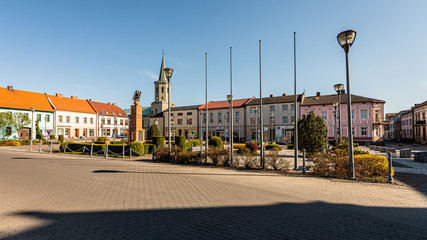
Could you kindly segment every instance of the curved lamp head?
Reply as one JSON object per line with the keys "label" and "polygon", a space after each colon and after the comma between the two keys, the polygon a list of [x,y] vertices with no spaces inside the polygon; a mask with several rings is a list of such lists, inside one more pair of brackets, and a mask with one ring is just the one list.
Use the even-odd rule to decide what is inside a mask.
{"label": "curved lamp head", "polygon": [[272,113],[270,113],[270,117],[273,118],[274,116],[274,114]]}
{"label": "curved lamp head", "polygon": [[164,71],[167,79],[170,81],[171,78],[174,70],[171,68],[165,68]]}
{"label": "curved lamp head", "polygon": [[334,88],[337,93],[341,93],[342,88],[343,90],[344,85],[342,84],[336,84],[335,83]]}
{"label": "curved lamp head", "polygon": [[29,109],[33,112],[36,110],[34,109],[36,108],[32,107]]}
{"label": "curved lamp head", "polygon": [[227,100],[230,102],[232,99],[232,95],[227,95]]}
{"label": "curved lamp head", "polygon": [[356,31],[354,30],[349,30],[342,32],[337,35],[337,39],[341,47],[344,48],[345,52],[348,53],[349,48],[350,48],[354,41],[356,37]]}
{"label": "curved lamp head", "polygon": [[338,102],[333,102],[333,106],[335,109],[338,105]]}

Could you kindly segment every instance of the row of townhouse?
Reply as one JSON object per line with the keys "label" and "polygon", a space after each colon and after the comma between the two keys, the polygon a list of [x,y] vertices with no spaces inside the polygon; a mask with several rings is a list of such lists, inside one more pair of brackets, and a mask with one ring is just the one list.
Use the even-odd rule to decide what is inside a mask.
{"label": "row of townhouse", "polygon": [[385,136],[386,140],[401,142],[413,142],[417,143],[426,144],[427,142],[427,126],[426,122],[427,112],[427,101],[415,105],[409,109],[401,111],[397,113],[392,113],[386,114],[386,117],[388,125],[388,130]]}
{"label": "row of townhouse", "polygon": [[113,103],[102,103],[89,100],[82,100],[73,95],[71,98],[65,97],[61,94],[51,95],[44,93],[40,93],[17,90],[10,86],[6,88],[0,88],[0,112],[21,113],[27,115],[31,123],[25,126],[18,131],[13,125],[9,125],[0,130],[0,138],[5,139],[29,139],[31,133],[34,140],[36,132],[31,130],[34,129],[37,121],[40,129],[44,136],[48,136],[53,135],[57,137],[62,134],[65,138],[83,139],[81,138],[93,138],[101,136],[110,137],[126,135],[128,131],[129,121],[128,115],[120,108]]}
{"label": "row of townhouse", "polygon": [[[229,139],[230,111],[229,101],[211,101],[207,103],[209,116],[206,116],[206,104],[171,108],[171,127],[172,137],[182,135],[190,139],[195,138],[206,137],[206,120],[208,127],[208,136],[218,136],[224,139]],[[286,142],[291,140],[294,131],[295,113],[294,96],[284,94],[280,96],[271,95],[262,99],[263,134],[266,141]],[[371,142],[382,141],[384,129],[383,121],[385,101],[356,95],[352,95],[352,115],[354,140],[358,142],[370,141]],[[260,118],[260,98],[249,98],[233,100],[233,136],[235,141],[242,141],[259,138],[261,132],[259,128]],[[298,96],[297,105],[299,112],[298,118],[312,111],[323,119],[328,130],[328,138],[332,141],[335,137],[335,123],[335,116],[339,117],[338,110],[333,107],[333,103],[338,101],[338,95],[322,95],[318,92],[316,96],[307,97],[303,94]],[[168,110],[150,117],[150,125],[157,124],[164,136],[168,137]],[[343,137],[347,137],[347,96],[344,92],[341,96],[341,129]]]}

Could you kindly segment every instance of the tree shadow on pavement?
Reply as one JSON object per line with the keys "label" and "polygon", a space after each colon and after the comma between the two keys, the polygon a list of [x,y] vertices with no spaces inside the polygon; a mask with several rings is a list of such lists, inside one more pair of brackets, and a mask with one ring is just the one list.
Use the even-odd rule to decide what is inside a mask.
{"label": "tree shadow on pavement", "polygon": [[335,204],[320,202],[310,203],[284,203],[275,205],[178,209],[146,210],[60,213],[56,212],[21,212],[15,214],[42,220],[46,223],[42,226],[10,235],[4,239],[135,239],[385,239],[424,239],[427,235],[427,208],[419,208],[368,207],[355,205]]}
{"label": "tree shadow on pavement", "polygon": [[396,172],[395,171],[394,180],[396,180],[399,184],[399,182],[411,187],[417,191],[421,193],[427,197],[427,175],[410,173]]}

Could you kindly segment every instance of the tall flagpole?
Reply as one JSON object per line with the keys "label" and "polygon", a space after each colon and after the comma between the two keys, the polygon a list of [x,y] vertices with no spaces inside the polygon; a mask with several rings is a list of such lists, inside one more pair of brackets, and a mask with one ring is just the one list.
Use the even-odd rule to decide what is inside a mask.
{"label": "tall flagpole", "polygon": [[264,136],[263,131],[264,133],[263,124],[263,113],[262,108],[263,110],[262,101],[262,83],[261,64],[261,40],[259,40],[259,64],[260,82],[260,107],[259,111],[260,115],[260,158],[261,168],[264,169],[264,157],[263,144]]}
{"label": "tall flagpole", "polygon": [[205,161],[207,164],[208,156],[208,90],[207,65],[207,53],[205,53],[205,72],[206,90],[206,98],[205,102],[206,116],[206,122],[205,127],[206,125],[205,134]]}
{"label": "tall flagpole", "polygon": [[298,111],[297,94],[297,90],[296,71],[296,32],[294,32],[294,170],[297,170],[298,168]]}
{"label": "tall flagpole", "polygon": [[230,47],[230,94],[231,98],[230,105],[230,128],[229,132],[230,146],[230,159],[229,163],[231,167],[232,166],[233,154],[234,133],[233,128],[233,100],[232,75],[232,47]]}

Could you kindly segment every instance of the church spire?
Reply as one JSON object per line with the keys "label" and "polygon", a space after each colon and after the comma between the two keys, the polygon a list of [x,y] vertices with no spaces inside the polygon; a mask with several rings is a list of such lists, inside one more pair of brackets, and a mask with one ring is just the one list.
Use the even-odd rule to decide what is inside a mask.
{"label": "church spire", "polygon": [[162,59],[161,66],[160,70],[159,79],[158,81],[162,81],[166,82],[167,81],[166,76],[164,72],[165,67],[164,52],[163,50]]}

